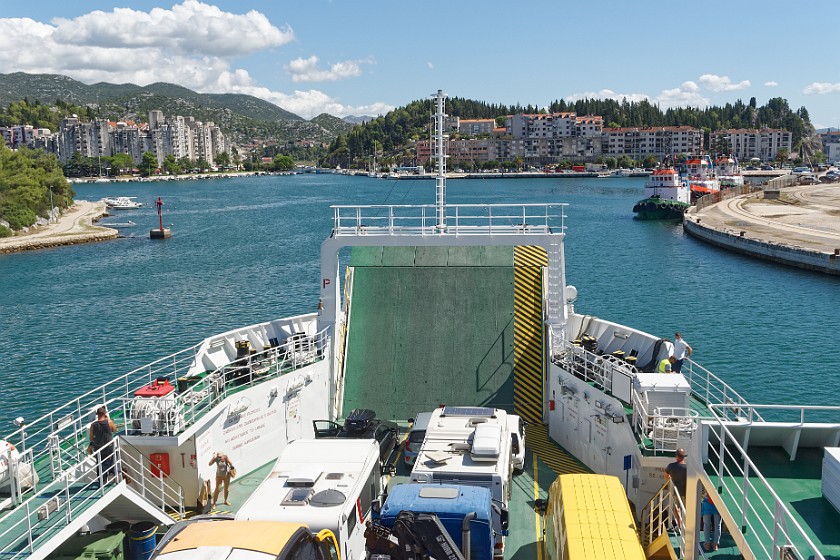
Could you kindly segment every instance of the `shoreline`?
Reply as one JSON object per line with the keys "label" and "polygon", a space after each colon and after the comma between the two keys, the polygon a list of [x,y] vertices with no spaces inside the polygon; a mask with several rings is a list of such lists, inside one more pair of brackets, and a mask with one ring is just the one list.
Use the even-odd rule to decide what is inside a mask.
{"label": "shoreline", "polygon": [[116,229],[94,225],[96,221],[108,215],[107,208],[104,202],[74,201],[73,206],[60,216],[56,223],[40,227],[31,227],[28,233],[0,239],[0,254],[7,254],[63,246],[110,240],[118,237],[119,233]]}

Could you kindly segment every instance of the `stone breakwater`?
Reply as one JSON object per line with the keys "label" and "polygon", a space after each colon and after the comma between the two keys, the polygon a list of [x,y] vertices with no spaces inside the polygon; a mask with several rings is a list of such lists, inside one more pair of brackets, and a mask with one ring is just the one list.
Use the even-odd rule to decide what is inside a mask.
{"label": "stone breakwater", "polygon": [[101,227],[93,225],[96,221],[105,216],[109,215],[103,202],[77,202],[67,213],[61,216],[56,224],[52,224],[26,235],[0,239],[0,254],[4,254],[86,243],[110,240],[118,237],[118,231],[111,228]]}

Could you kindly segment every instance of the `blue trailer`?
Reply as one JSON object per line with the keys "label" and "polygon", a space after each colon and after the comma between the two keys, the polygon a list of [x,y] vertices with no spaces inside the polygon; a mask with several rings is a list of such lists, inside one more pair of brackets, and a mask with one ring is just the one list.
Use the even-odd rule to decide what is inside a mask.
{"label": "blue trailer", "polygon": [[457,485],[419,484],[398,484],[391,491],[382,508],[380,523],[389,529],[393,528],[394,522],[401,511],[408,511],[416,513],[432,513],[436,515],[456,545],[462,550],[462,527],[464,519],[467,515],[474,512],[476,517],[469,522],[471,558],[475,560],[492,560],[493,556],[495,536],[492,527],[492,510],[490,490],[484,487]]}

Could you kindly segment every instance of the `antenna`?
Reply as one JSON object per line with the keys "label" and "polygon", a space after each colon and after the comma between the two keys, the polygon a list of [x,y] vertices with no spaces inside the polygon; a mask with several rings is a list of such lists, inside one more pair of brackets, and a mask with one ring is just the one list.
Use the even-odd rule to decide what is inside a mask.
{"label": "antenna", "polygon": [[444,140],[448,139],[448,135],[444,134],[445,117],[448,115],[444,114],[446,94],[439,90],[433,96],[436,102],[436,107],[434,131],[435,150],[434,156],[437,160],[436,191],[436,201],[437,223],[436,228],[441,232],[446,231],[445,197],[446,184],[446,160]]}

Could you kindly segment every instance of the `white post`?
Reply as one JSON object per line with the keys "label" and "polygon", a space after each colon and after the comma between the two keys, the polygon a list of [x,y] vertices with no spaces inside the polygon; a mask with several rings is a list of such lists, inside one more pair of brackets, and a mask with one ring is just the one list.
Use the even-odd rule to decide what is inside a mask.
{"label": "white post", "polygon": [[437,161],[436,192],[436,200],[437,222],[436,227],[440,233],[446,230],[445,201],[446,157],[444,140],[449,138],[444,134],[445,118],[446,116],[444,112],[446,95],[439,89],[434,96],[436,104],[434,139],[435,141],[435,157]]}

